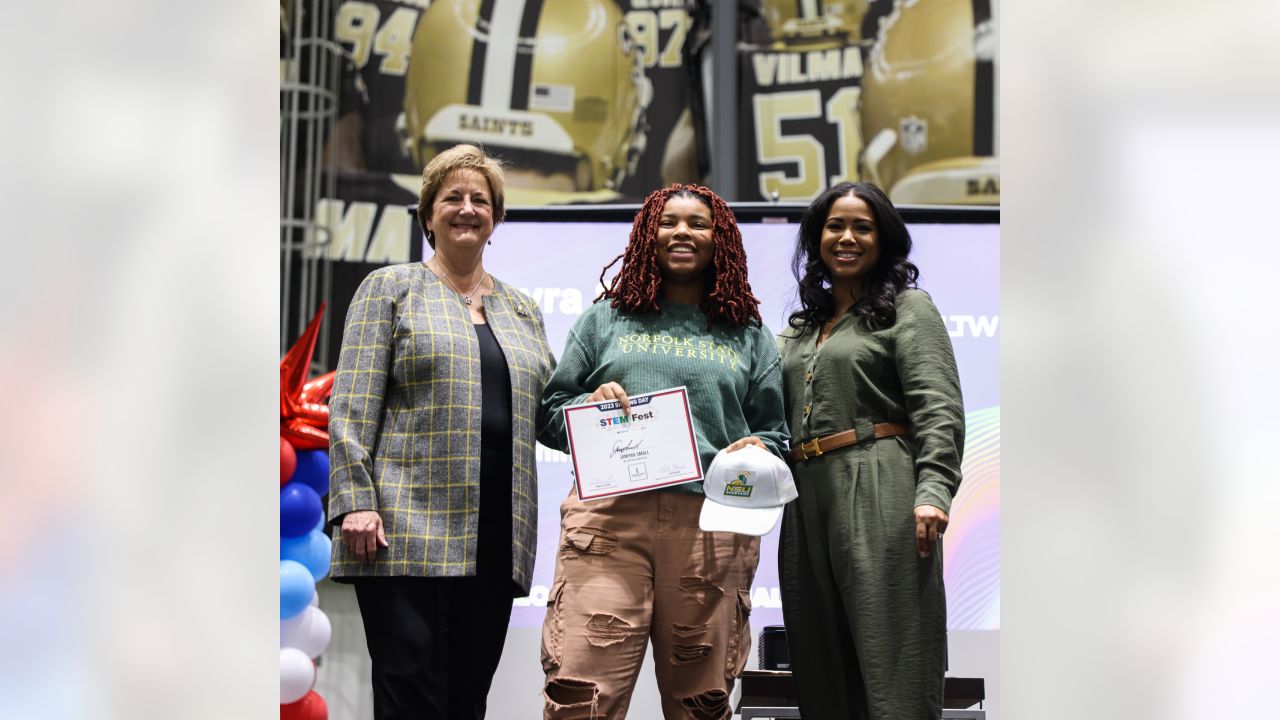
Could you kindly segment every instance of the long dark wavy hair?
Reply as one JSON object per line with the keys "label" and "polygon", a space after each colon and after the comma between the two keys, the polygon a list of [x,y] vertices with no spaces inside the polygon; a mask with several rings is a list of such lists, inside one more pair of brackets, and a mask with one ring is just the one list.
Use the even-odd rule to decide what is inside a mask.
{"label": "long dark wavy hair", "polygon": [[713,227],[713,255],[707,271],[707,288],[699,304],[709,323],[721,322],[732,327],[763,324],[758,309],[759,301],[752,293],[748,280],[746,258],[742,238],[733,213],[722,199],[708,188],[690,184],[676,184],[649,194],[635,219],[626,251],[602,269],[600,280],[602,287],[607,271],[622,259],[622,267],[596,302],[609,298],[612,307],[636,314],[658,313],[663,280],[657,260],[657,238],[660,218],[667,201],[673,197],[685,197],[698,200],[710,208]]}
{"label": "long dark wavy hair", "polygon": [[802,216],[792,262],[792,271],[797,281],[801,308],[789,316],[788,325],[801,331],[820,327],[832,318],[836,303],[830,284],[830,272],[821,257],[820,247],[824,227],[832,206],[840,198],[852,194],[867,203],[875,221],[876,240],[879,251],[877,263],[865,277],[861,291],[850,311],[866,329],[875,330],[891,327],[896,321],[896,297],[905,289],[915,287],[919,274],[918,268],[907,259],[912,247],[909,231],[897,210],[882,190],[873,184],[864,182],[845,182],[832,187],[812,202]]}

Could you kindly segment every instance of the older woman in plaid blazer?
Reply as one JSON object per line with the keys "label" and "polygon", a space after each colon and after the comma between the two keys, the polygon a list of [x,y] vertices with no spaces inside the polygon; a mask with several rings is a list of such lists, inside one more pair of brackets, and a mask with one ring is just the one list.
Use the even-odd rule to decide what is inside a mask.
{"label": "older woman in plaid blazer", "polygon": [[418,214],[435,254],[427,262],[383,267],[364,280],[350,306],[330,404],[331,470],[329,518],[336,527],[331,576],[355,585],[373,666],[374,711],[377,718],[483,718],[490,683],[501,655],[513,598],[528,594],[534,564],[537,518],[535,424],[541,392],[554,366],[540,311],[528,297],[483,271],[483,255],[494,227],[504,216],[503,176],[499,164],[471,145],[459,145],[436,156],[424,169]]}

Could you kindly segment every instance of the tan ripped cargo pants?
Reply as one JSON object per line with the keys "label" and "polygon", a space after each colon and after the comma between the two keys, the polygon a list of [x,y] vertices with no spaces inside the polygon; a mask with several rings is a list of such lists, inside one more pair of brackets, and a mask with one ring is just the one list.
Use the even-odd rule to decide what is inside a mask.
{"label": "tan ripped cargo pants", "polygon": [[546,674],[544,718],[559,720],[599,718],[624,719],[649,640],[653,640],[656,675],[665,719],[723,720],[731,716],[729,697],[733,681],[744,668],[750,652],[750,589],[759,558],[759,538],[731,533],[703,533],[698,526],[702,496],[656,491],[581,502],[573,490],[561,506],[561,534],[555,574],[543,627],[542,662]]}

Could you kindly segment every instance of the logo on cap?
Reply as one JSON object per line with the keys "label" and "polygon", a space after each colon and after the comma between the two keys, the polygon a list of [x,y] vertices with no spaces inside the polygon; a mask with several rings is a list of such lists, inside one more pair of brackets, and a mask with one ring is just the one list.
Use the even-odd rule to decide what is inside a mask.
{"label": "logo on cap", "polygon": [[751,472],[744,470],[739,472],[736,478],[732,481],[726,484],[724,490],[724,495],[728,496],[745,497],[750,497],[754,488],[754,486],[747,483]]}

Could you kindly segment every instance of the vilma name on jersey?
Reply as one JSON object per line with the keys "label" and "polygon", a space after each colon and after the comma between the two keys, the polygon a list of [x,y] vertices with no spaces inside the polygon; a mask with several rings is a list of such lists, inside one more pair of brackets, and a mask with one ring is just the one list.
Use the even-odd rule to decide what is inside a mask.
{"label": "vilma name on jersey", "polygon": [[802,52],[762,52],[754,54],[751,59],[757,84],[761,87],[807,83],[831,80],[844,80],[862,77],[863,65],[859,47],[852,45],[840,48]]}

